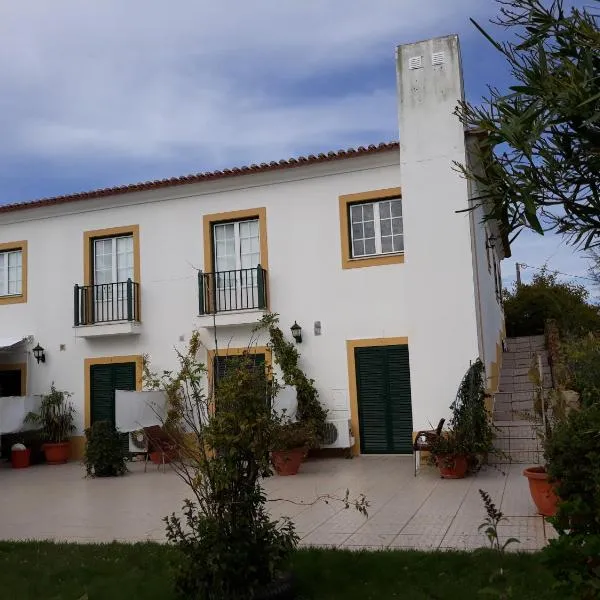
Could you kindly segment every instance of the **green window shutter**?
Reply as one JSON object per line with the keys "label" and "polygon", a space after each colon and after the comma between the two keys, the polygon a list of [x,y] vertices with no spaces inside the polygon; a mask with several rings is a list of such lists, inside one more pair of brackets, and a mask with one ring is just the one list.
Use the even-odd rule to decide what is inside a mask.
{"label": "green window shutter", "polygon": [[379,346],[375,347],[356,348],[355,351],[361,452],[374,454],[397,453],[412,453],[412,414],[410,384],[410,377],[407,346]]}
{"label": "green window shutter", "polygon": [[385,367],[385,353],[383,347],[372,347],[355,349],[357,383],[359,403],[359,425],[361,453],[388,453],[388,422],[389,418],[386,399],[387,393],[387,375]]}
{"label": "green window shutter", "polygon": [[103,365],[92,365],[90,368],[90,388],[91,422],[92,424],[98,421],[106,420],[114,422],[114,389],[112,386],[112,365]]}
{"label": "green window shutter", "polygon": [[408,346],[391,346],[386,348],[387,352],[387,364],[393,446],[393,452],[404,454],[412,453],[412,413],[410,375]]}
{"label": "green window shutter", "polygon": [[105,420],[115,423],[115,390],[120,390],[135,391],[136,387],[136,367],[135,363],[118,363],[112,364],[92,365],[90,369],[90,385],[91,421],[93,423],[97,421]]}
{"label": "green window shutter", "polygon": [[[236,355],[226,355],[222,356],[215,356],[214,365],[213,364],[214,370],[215,384],[224,376],[227,371],[228,365],[235,365],[237,360],[241,359],[241,357]],[[253,366],[262,365],[264,369],[265,361],[265,354],[250,354],[253,361]]]}

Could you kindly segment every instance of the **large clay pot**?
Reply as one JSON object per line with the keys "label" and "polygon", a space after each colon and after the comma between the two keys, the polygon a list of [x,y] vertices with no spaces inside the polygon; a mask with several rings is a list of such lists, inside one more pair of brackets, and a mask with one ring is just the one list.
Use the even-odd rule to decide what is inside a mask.
{"label": "large clay pot", "polygon": [[465,477],[468,469],[468,458],[463,455],[454,456],[444,455],[437,457],[437,465],[440,471],[441,477],[447,479],[459,479]]}
{"label": "large clay pot", "polygon": [[43,448],[47,463],[54,465],[67,463],[70,457],[70,442],[63,442],[61,443],[44,443]]}
{"label": "large clay pot", "polygon": [[272,462],[277,473],[283,476],[292,475],[296,475],[304,458],[305,452],[305,448],[297,448],[292,450],[282,451],[272,451],[271,456]]}
{"label": "large clay pot", "polygon": [[540,466],[528,467],[523,471],[523,475],[528,478],[529,486],[531,495],[539,514],[547,517],[556,515],[557,506],[559,499],[555,492],[554,485],[548,481],[548,475],[544,467]]}

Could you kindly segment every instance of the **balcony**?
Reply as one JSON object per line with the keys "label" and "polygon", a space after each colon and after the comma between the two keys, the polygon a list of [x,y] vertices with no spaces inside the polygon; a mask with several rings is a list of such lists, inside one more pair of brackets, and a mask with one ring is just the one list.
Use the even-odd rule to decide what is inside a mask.
{"label": "balcony", "polygon": [[140,297],[139,284],[129,279],[125,282],[80,286],[74,285],[74,325],[77,337],[97,337],[111,335],[123,335],[140,333],[139,329],[140,315]]}
{"label": "balcony", "polygon": [[209,327],[216,325],[235,325],[255,323],[262,315],[267,308],[267,271],[259,265],[255,268],[225,271],[210,273],[198,272],[200,326]]}

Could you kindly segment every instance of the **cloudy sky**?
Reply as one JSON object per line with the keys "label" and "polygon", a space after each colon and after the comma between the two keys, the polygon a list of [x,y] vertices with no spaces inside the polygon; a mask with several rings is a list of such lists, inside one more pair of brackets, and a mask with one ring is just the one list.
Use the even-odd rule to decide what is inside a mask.
{"label": "cloudy sky", "polygon": [[[397,127],[394,52],[395,45],[450,33],[460,33],[468,99],[478,101],[489,83],[504,88],[510,81],[505,65],[469,22],[471,16],[484,23],[498,9],[493,0],[305,0],[298,2],[275,0],[171,0],[24,0],[19,2],[0,0],[0,204],[102,187],[398,139]],[[555,238],[522,235],[512,250],[517,261],[538,267],[548,261],[556,270],[585,276],[586,262]],[[514,279],[514,260],[504,262],[505,283]],[[526,269],[525,279],[534,271]]]}

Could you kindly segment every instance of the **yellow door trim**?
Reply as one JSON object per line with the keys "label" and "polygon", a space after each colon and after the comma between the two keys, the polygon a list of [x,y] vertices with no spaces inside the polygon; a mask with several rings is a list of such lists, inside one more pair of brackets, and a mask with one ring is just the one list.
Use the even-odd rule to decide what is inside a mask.
{"label": "yellow door trim", "polygon": [[143,369],[143,355],[126,355],[124,356],[117,356],[90,358],[84,359],[84,428],[90,427],[91,421],[91,392],[90,388],[91,382],[90,371],[92,365],[105,364],[136,363],[136,391],[141,391],[142,387]]}
{"label": "yellow door trim", "polygon": [[356,377],[355,348],[400,345],[408,345],[408,337],[392,337],[388,338],[377,338],[346,340],[348,372],[349,382],[349,393],[351,424],[355,442],[351,449],[352,454],[356,456],[360,454],[360,439],[357,384]]}
{"label": "yellow door trim", "polygon": [[7,371],[16,370],[20,371],[21,387],[21,395],[26,397],[27,393],[27,363],[9,363],[7,364],[0,364],[0,371]]}

